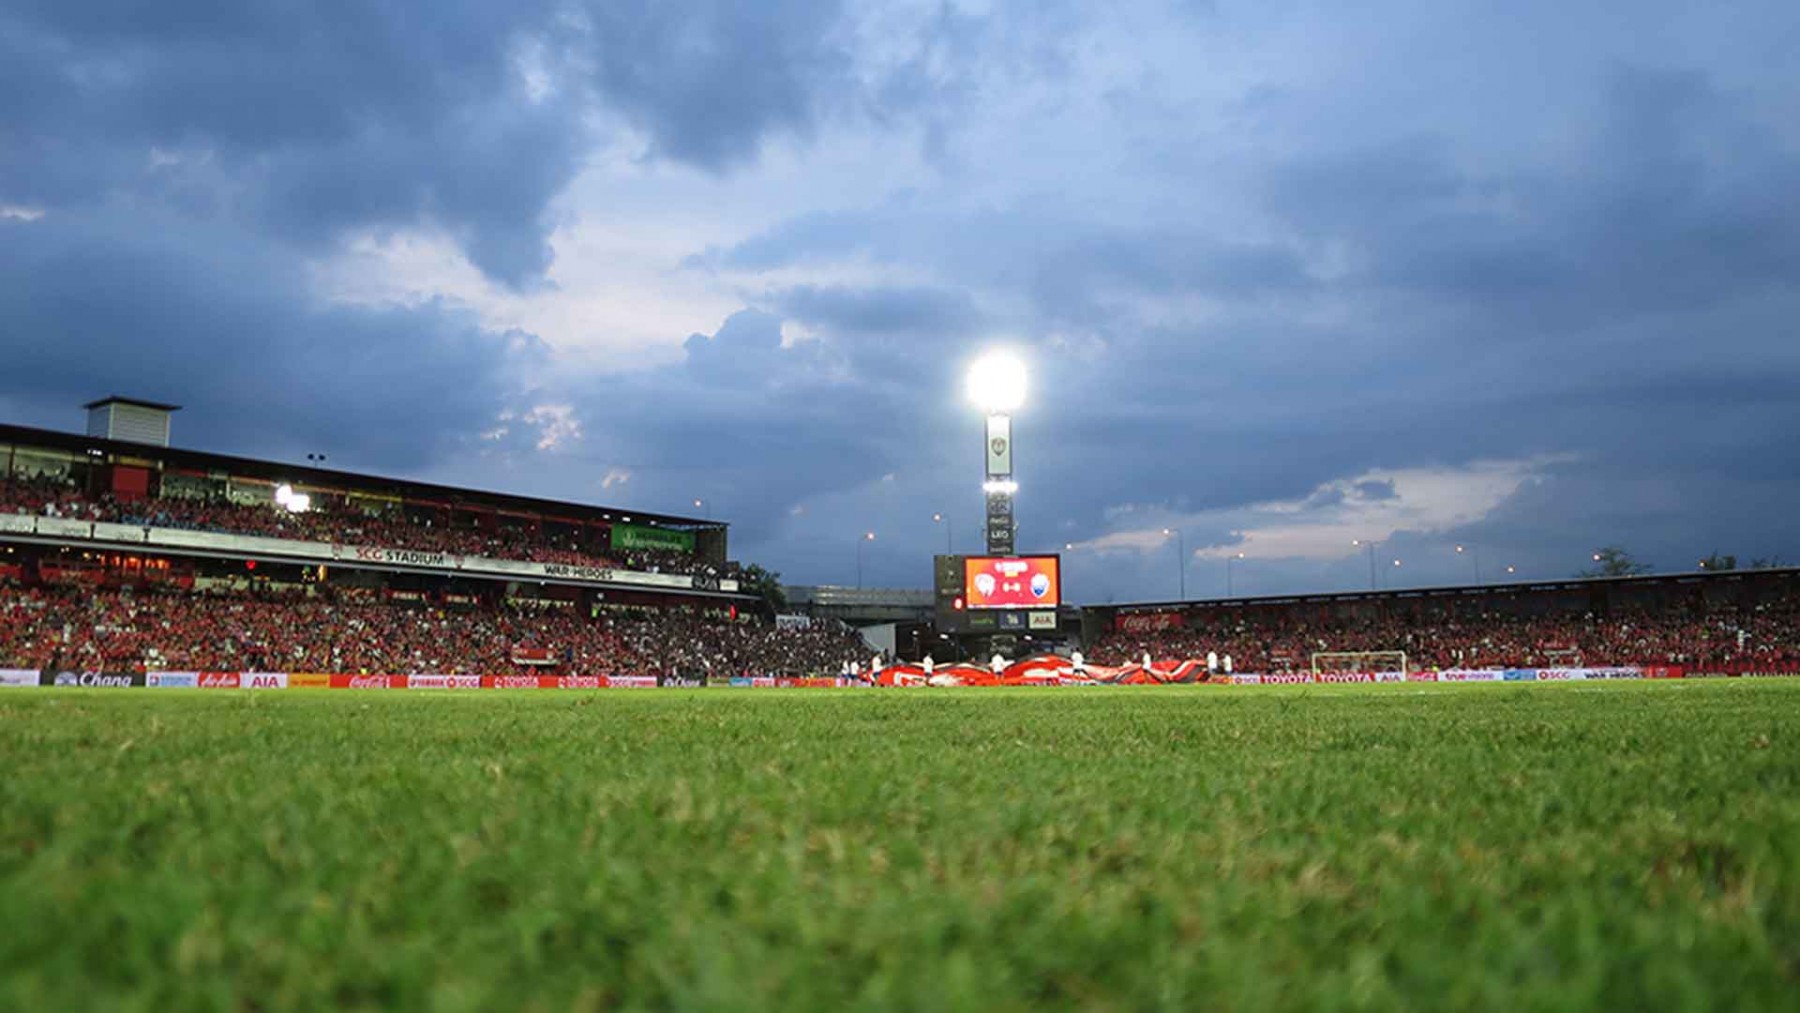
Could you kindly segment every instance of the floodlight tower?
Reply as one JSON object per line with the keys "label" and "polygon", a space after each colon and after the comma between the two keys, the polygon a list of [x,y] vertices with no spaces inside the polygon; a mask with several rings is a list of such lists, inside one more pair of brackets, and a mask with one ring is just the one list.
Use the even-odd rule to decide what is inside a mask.
{"label": "floodlight tower", "polygon": [[1026,371],[1023,362],[1013,354],[999,350],[986,353],[972,365],[967,378],[967,391],[972,401],[986,412],[984,491],[986,499],[986,551],[993,556],[1012,556],[1016,552],[1013,501],[1018,486],[1013,478],[1012,456],[1011,413],[1023,405],[1026,392]]}

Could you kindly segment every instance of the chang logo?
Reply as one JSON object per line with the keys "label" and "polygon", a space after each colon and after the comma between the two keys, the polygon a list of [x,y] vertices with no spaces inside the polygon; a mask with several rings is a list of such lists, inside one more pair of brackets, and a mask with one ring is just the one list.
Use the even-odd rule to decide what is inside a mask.
{"label": "chang logo", "polygon": [[1043,599],[1048,595],[1050,588],[1050,579],[1048,575],[1040,572],[1033,575],[1030,582],[1030,589],[1034,598]]}

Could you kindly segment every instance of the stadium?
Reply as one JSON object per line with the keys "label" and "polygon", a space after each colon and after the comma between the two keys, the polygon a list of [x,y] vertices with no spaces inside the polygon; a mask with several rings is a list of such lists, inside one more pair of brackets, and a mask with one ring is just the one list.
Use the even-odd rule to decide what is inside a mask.
{"label": "stadium", "polygon": [[0,33],[0,1010],[1796,1009],[1800,980],[1800,447],[1800,285],[1799,7],[1769,0],[1730,5],[1269,4],[959,0],[190,5],[11,5]]}
{"label": "stadium", "polygon": [[[1378,1001],[1401,1001],[1444,972],[1403,956],[1463,903],[1527,920],[1495,935],[1459,938],[1458,952],[1511,961],[1506,994],[1533,995],[1543,947],[1562,947],[1563,919],[1593,918],[1646,963],[1608,991],[1647,1000],[1659,954],[1768,867],[1765,914],[1727,917],[1706,936],[1747,968],[1793,910],[1792,874],[1755,801],[1793,785],[1791,681],[1756,678],[1800,674],[1800,571],[1790,568],[1081,607],[1066,602],[1056,555],[1014,555],[1009,423],[992,404],[986,428],[989,555],[935,557],[930,596],[811,588],[804,613],[783,613],[730,552],[728,523],[452,488],[172,448],[169,404],[114,397],[91,403],[86,434],[0,426],[0,703],[18,730],[6,798],[15,870],[8,898],[79,944],[56,957],[16,939],[13,959],[52,968],[15,978],[13,998],[157,994],[179,1003],[203,982],[246,1001],[438,1003],[448,982],[490,1005],[507,977],[531,972],[530,993],[569,999],[599,981],[659,1001],[733,1004],[741,969],[705,972],[706,960],[776,960],[787,970],[769,1001],[830,1005],[882,993],[900,1005],[989,1004],[1038,979],[1053,1002],[1140,989],[1096,956],[1109,938],[1196,940],[1192,952],[1127,963],[1195,1001],[1222,988],[1258,1002],[1311,1002],[1338,986],[1314,972],[1320,945],[1387,953]],[[346,937],[378,949],[438,938],[465,956],[341,963],[343,901],[314,907],[315,943],[293,943],[286,886],[262,883],[267,861],[306,888],[383,896],[382,919]],[[1590,879],[1554,879],[1539,860],[1481,858],[1484,848],[1590,849],[1620,819],[1629,837],[1580,876],[1648,877],[1624,899]],[[1700,845],[1637,820],[1670,784],[1714,793],[1722,820]],[[75,970],[93,910],[113,908],[140,955],[101,974]],[[618,928],[574,928],[568,902],[539,893],[548,873],[606,886]],[[922,980],[892,961],[902,952],[953,963],[963,948],[938,934],[988,940],[982,978]],[[1286,971],[1283,986],[1220,983],[1207,923],[1234,927],[1229,959]],[[562,926],[520,948],[477,929],[476,915]],[[1772,963],[1721,991],[1754,1004],[1787,988]],[[377,809],[398,819],[374,853],[344,838]],[[206,910],[245,942],[156,926]],[[383,848],[400,846],[436,885],[394,882]],[[51,770],[104,757],[108,774],[79,789]],[[823,880],[871,899],[803,901],[801,884]],[[325,810],[269,784],[332,783]],[[1396,904],[1424,905],[1417,924],[1361,925]],[[1294,823],[1320,789],[1335,798],[1329,823]],[[1074,936],[1011,949],[1045,917]],[[1464,877],[1452,906],[1416,876]],[[1073,923],[1053,868],[1084,884]],[[125,844],[87,806],[124,807]],[[89,856],[68,872],[46,874],[39,853]],[[1500,793],[1444,794],[1451,784],[1488,783],[1506,765]],[[948,711],[910,708],[945,693],[975,693]],[[671,977],[652,977],[648,952],[676,953]],[[1533,727],[1540,744],[1509,760],[1507,742]],[[219,864],[237,871],[205,888],[189,876]],[[1074,737],[1126,720],[1131,739]],[[168,888],[192,898],[164,908],[137,905]],[[1606,701],[1568,697],[1571,682],[1607,689]],[[1273,851],[1231,843],[1240,835],[1277,835]],[[1629,924],[1590,908],[1602,903],[1641,911]],[[1124,771],[1168,762],[1181,773],[1144,778]],[[498,721],[515,728],[501,744],[479,738]],[[1643,695],[1647,681],[1694,691]],[[1658,748],[1613,750],[1650,735]],[[982,759],[946,757],[955,741]],[[1128,825],[1100,814],[1126,804]],[[877,783],[905,800],[865,795]]]}

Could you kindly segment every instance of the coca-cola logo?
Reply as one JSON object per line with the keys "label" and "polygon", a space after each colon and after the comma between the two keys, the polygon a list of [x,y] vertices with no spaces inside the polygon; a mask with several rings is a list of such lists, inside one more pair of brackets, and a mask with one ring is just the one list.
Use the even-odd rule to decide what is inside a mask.
{"label": "coca-cola logo", "polygon": [[1176,611],[1165,613],[1145,613],[1120,615],[1116,621],[1120,631],[1138,633],[1177,628],[1182,625],[1182,615]]}
{"label": "coca-cola logo", "polygon": [[352,676],[347,683],[348,688],[379,688],[384,689],[389,687],[390,683],[386,676]]}

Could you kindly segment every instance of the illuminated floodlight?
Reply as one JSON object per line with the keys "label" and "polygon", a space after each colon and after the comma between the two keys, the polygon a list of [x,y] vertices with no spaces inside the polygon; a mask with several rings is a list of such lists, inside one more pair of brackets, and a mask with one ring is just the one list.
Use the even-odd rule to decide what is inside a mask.
{"label": "illuminated floodlight", "polygon": [[983,492],[990,494],[998,493],[1010,495],[1015,494],[1018,490],[1018,482],[1010,480],[990,480],[983,483]]}
{"label": "illuminated floodlight", "polygon": [[971,401],[991,414],[1002,414],[1014,411],[1023,406],[1026,394],[1026,369],[1022,360],[1012,353],[998,350],[985,354],[972,365],[967,376],[967,391]]}
{"label": "illuminated floodlight", "polygon": [[275,490],[275,500],[278,505],[293,513],[303,513],[310,509],[310,495],[295,492],[290,485],[282,484]]}

